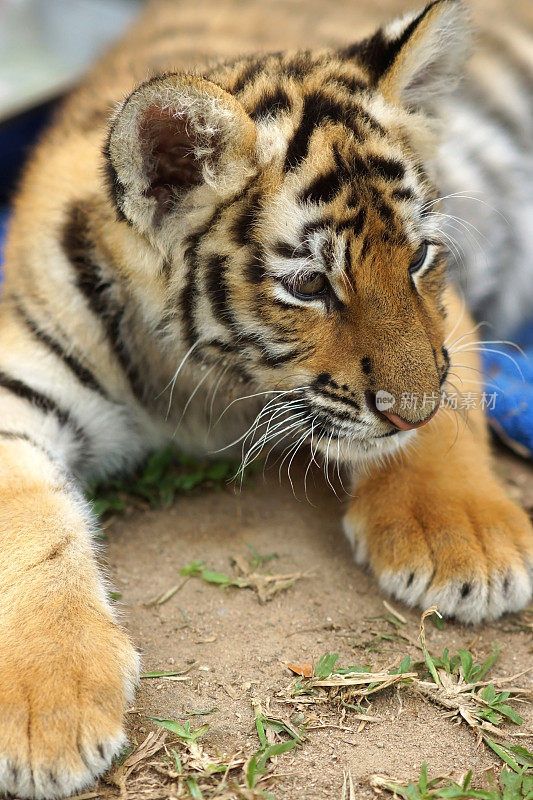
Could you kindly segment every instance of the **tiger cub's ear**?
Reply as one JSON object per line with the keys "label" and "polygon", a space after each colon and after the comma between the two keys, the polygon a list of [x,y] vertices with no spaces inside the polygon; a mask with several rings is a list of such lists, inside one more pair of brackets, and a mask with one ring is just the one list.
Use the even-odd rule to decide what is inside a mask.
{"label": "tiger cub's ear", "polygon": [[372,82],[381,92],[387,101],[433,114],[438,100],[453,89],[462,73],[468,55],[471,33],[468,11],[460,0],[436,0],[425,7],[422,11],[408,14],[379,29],[374,35],[351,48],[351,53],[368,69]]}
{"label": "tiger cub's ear", "polygon": [[173,210],[189,189],[206,185],[222,197],[229,196],[240,189],[253,170],[256,127],[239,103],[230,95],[208,80],[192,76],[172,74],[160,77],[142,84],[124,102],[113,119],[105,150],[107,175],[113,201],[119,214],[144,233],[159,226]]}

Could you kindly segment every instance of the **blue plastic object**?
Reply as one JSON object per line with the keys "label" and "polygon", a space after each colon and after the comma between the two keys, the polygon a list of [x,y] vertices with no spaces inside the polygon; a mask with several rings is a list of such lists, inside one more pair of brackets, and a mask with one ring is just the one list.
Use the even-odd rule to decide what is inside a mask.
{"label": "blue plastic object", "polygon": [[493,428],[507,444],[524,457],[533,458],[533,322],[521,329],[513,338],[522,349],[508,346],[487,344],[483,353],[483,365],[487,390],[494,398],[494,402],[487,404],[487,412]]}

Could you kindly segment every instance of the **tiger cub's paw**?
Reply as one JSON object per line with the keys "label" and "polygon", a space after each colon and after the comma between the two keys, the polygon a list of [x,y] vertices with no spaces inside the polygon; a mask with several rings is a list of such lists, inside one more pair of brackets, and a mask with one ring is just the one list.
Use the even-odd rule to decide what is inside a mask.
{"label": "tiger cub's paw", "polygon": [[499,485],[491,479],[475,489],[471,484],[463,491],[455,485],[453,492],[435,482],[414,482],[408,485],[382,482],[375,487],[370,484],[352,504],[344,520],[345,533],[352,545],[358,563],[368,563],[379,580],[380,587],[408,605],[424,608],[436,604],[442,614],[469,624],[494,619],[507,612],[520,610],[527,604],[533,593],[533,530],[526,514],[509,500]]}
{"label": "tiger cub's paw", "polygon": [[[70,796],[87,786],[108,769],[114,756],[122,750],[126,742],[123,726],[124,702],[131,700],[138,673],[138,656],[123,631],[111,622],[100,617],[95,620],[80,619],[77,634],[73,637],[61,631],[59,626],[53,630],[43,630],[31,640],[22,635],[13,649],[13,635],[0,634],[0,797],[7,793],[18,798],[38,798],[45,800]],[[10,651],[1,650],[2,642],[9,639]]]}

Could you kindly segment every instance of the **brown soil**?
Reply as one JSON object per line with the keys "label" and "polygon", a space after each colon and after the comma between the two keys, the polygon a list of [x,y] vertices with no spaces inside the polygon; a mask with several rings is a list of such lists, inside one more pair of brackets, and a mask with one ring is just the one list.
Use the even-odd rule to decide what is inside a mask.
{"label": "brown soil", "polygon": [[[418,661],[420,652],[404,640],[375,639],[376,633],[395,634],[394,626],[382,619],[369,619],[386,613],[384,598],[371,575],[355,565],[339,526],[344,505],[317,476],[309,495],[313,504],[294,497],[287,480],[279,486],[276,469],[236,494],[233,489],[180,498],[171,509],[163,511],[133,511],[113,521],[107,530],[109,567],[116,588],[122,595],[124,622],[141,651],[144,670],[172,670],[194,665],[185,681],[143,680],[128,721],[131,738],[140,743],[152,728],[146,714],[211,726],[205,738],[206,748],[230,754],[240,749],[258,750],[251,699],[270,700],[271,713],[287,717],[291,710],[275,696],[292,680],[285,663],[314,662],[327,651],[340,653],[339,665],[369,664],[378,669],[398,662],[409,652]],[[478,777],[484,770],[502,763],[476,739],[471,731],[444,718],[441,711],[414,693],[389,689],[373,701],[371,713],[380,719],[357,732],[359,721],[351,721],[349,712],[340,726],[311,731],[304,746],[279,758],[272,790],[276,799],[340,800],[344,769],[353,775],[357,798],[375,797],[366,779],[376,771],[401,779],[413,779],[426,759],[430,773],[458,776],[471,768]],[[310,575],[262,606],[253,590],[223,589],[193,577],[164,605],[148,608],[145,604],[181,581],[180,568],[198,559],[215,569],[232,574],[231,555],[249,556],[248,543],[262,554],[276,552],[279,557],[266,568],[276,573],[310,572]],[[434,654],[467,646],[479,659],[489,656],[495,642],[504,646],[493,672],[494,677],[519,673],[531,665],[532,637],[515,615],[498,622],[473,628],[446,621],[444,631],[428,625],[428,646]],[[500,453],[497,468],[507,479],[510,491],[533,509],[533,470],[526,463]],[[393,603],[408,621],[406,632],[416,640],[420,613]],[[333,706],[317,708],[318,718],[327,725],[339,725],[339,710]],[[187,716],[216,707],[217,711],[205,716]],[[518,678],[517,685],[530,685],[529,675]],[[294,484],[298,489],[303,483],[296,469]],[[527,719],[527,706],[520,709]]]}

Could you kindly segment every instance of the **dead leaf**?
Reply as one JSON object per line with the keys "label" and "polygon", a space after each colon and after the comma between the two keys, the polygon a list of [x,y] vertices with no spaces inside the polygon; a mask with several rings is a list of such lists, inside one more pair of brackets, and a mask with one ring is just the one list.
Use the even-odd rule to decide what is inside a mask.
{"label": "dead leaf", "polygon": [[291,664],[284,662],[287,668],[295,674],[305,678],[311,678],[313,674],[313,665],[309,663]]}

